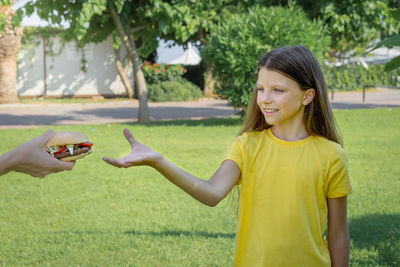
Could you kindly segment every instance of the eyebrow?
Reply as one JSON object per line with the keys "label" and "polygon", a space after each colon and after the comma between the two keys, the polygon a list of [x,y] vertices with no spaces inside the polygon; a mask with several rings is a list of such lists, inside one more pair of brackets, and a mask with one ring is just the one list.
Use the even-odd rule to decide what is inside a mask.
{"label": "eyebrow", "polygon": [[[270,86],[272,88],[278,88],[287,89],[287,87],[283,85],[277,84]],[[264,86],[258,83],[256,83],[256,87],[260,87],[264,88]]]}

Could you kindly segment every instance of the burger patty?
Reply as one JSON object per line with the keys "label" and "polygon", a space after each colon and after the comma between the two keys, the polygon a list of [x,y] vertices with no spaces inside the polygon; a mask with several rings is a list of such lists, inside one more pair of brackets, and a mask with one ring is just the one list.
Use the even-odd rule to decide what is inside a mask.
{"label": "burger patty", "polygon": [[71,155],[69,150],[64,150],[66,151],[53,155],[58,159],[60,159],[66,157],[73,156],[88,152],[91,148],[89,147],[77,147],[79,148],[74,148],[73,155]]}

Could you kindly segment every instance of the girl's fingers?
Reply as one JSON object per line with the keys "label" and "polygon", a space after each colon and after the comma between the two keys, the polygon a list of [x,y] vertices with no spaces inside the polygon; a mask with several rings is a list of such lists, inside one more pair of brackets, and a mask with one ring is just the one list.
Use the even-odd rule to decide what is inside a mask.
{"label": "girl's fingers", "polygon": [[103,157],[103,161],[105,161],[107,163],[116,167],[126,167],[125,164],[122,163],[120,159],[112,159],[107,157]]}
{"label": "girl's fingers", "polygon": [[124,128],[123,133],[126,138],[128,141],[131,147],[132,149],[133,147],[137,142],[136,140],[130,131],[126,128]]}

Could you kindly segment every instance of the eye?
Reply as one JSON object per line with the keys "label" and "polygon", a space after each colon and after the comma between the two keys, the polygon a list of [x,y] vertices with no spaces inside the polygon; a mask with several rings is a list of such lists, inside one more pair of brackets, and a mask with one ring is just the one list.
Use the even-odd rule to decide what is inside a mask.
{"label": "eye", "polygon": [[278,88],[274,88],[274,91],[279,93],[283,92],[283,90]]}
{"label": "eye", "polygon": [[263,92],[264,90],[264,88],[260,87],[258,87],[256,88],[257,92]]}

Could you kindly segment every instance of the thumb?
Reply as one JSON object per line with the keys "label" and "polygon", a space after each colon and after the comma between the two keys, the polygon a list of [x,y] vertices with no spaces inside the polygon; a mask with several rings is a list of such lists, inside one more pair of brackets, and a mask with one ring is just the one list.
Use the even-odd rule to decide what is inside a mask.
{"label": "thumb", "polygon": [[134,137],[130,131],[126,128],[124,128],[123,133],[125,137],[129,143],[132,149],[138,142]]}
{"label": "thumb", "polygon": [[57,161],[57,165],[58,165],[57,167],[62,170],[72,170],[72,169],[74,166],[76,162],[75,161],[67,162],[53,158],[53,159]]}
{"label": "thumb", "polygon": [[49,139],[54,136],[55,133],[53,129],[51,129],[39,136],[38,137],[39,140],[42,145],[46,144]]}

